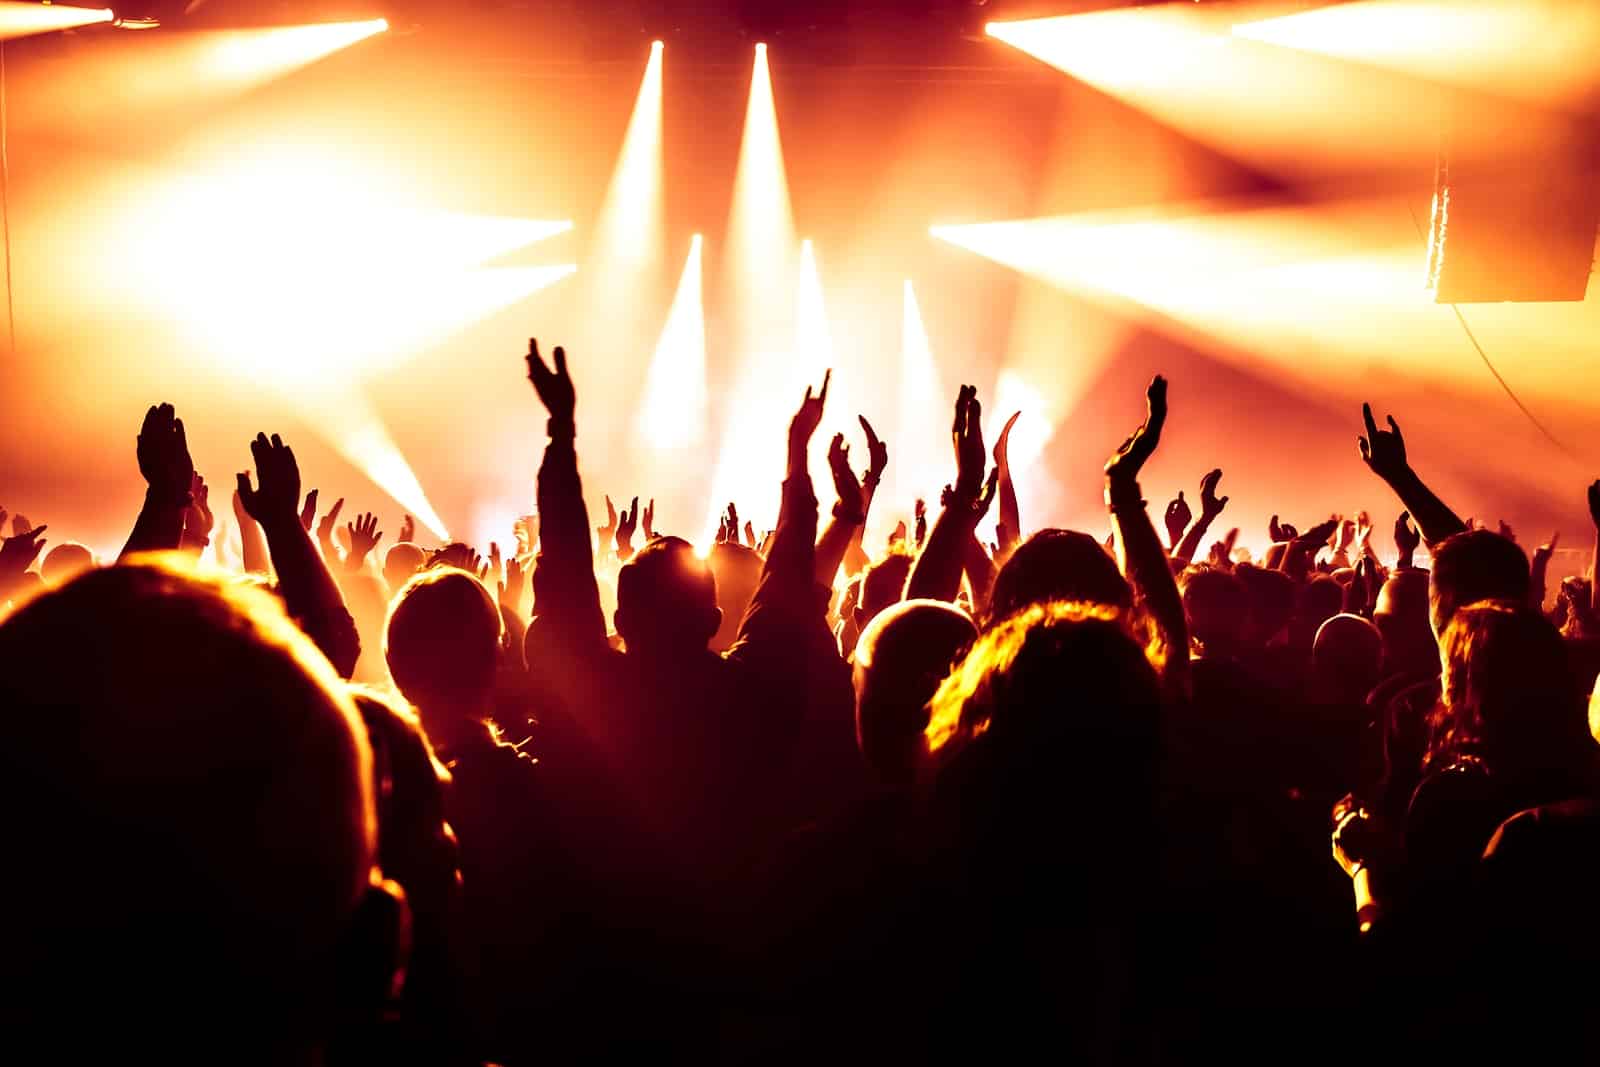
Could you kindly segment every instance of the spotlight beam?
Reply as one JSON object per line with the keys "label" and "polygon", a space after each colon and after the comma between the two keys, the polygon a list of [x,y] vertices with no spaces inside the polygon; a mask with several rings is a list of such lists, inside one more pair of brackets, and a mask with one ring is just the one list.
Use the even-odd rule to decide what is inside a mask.
{"label": "spotlight beam", "polygon": [[702,283],[702,237],[697,233],[692,239],[677,290],[654,353],[648,373],[636,433],[641,452],[648,456],[657,450],[676,451],[699,448],[703,441],[707,404],[705,334]]}
{"label": "spotlight beam", "polygon": [[115,16],[111,9],[22,2],[2,2],[0,6],[0,41],[92,25],[112,23]]}

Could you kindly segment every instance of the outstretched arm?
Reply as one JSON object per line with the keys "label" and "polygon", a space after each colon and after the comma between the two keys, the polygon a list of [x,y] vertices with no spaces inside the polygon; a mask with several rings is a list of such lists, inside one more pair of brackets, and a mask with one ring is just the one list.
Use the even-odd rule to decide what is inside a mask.
{"label": "outstretched arm", "polygon": [[1221,469],[1214,469],[1202,479],[1201,488],[1202,511],[1199,518],[1186,532],[1174,553],[1174,557],[1186,563],[1192,561],[1202,539],[1215,519],[1225,507],[1229,498],[1225,496],[1218,498],[1215,492],[1222,476]]}
{"label": "outstretched arm", "polygon": [[815,579],[818,585],[831,590],[844,556],[851,542],[864,525],[866,495],[849,464],[848,446],[844,442],[843,434],[836,434],[830,445],[828,458],[837,498],[829,521],[817,543],[815,554]]}
{"label": "outstretched arm", "polygon": [[1386,417],[1390,430],[1384,431],[1378,429],[1369,404],[1363,404],[1363,415],[1367,433],[1358,440],[1362,457],[1369,468],[1389,485],[1415,520],[1425,541],[1432,546],[1467,528],[1461,519],[1433,493],[1408,464],[1404,440],[1400,429],[1392,416]]}
{"label": "outstretched arm", "polygon": [[1147,419],[1106,463],[1106,497],[1120,568],[1157,627],[1166,652],[1165,679],[1169,687],[1183,692],[1189,675],[1189,651],[1186,622],[1181,597],[1158,536],[1146,510],[1136,476],[1156,449],[1167,413],[1167,381],[1158,375],[1147,389]]}
{"label": "outstretched arm", "polygon": [[245,571],[250,574],[265,575],[269,573],[269,561],[267,549],[260,527],[245,509],[240,494],[235,490],[233,497],[233,507],[240,533],[242,560]]}
{"label": "outstretched arm", "polygon": [[140,470],[148,485],[144,503],[119,558],[125,558],[134,553],[176,550],[182,544],[185,516],[192,503],[193,466],[188,449],[182,420],[177,418],[171,403],[148,408],[137,442],[137,456]]}
{"label": "outstretched arm", "polygon": [[821,419],[831,377],[830,370],[817,394],[809,386],[788,430],[787,476],[783,484],[778,524],[768,546],[758,586],[727,658],[748,661],[759,659],[769,664],[803,663],[793,655],[796,648],[802,648],[817,626],[825,627],[827,599],[815,587],[815,542],[817,534],[817,504],[808,469],[808,445]]}
{"label": "outstretched arm", "polygon": [[535,341],[531,340],[527,361],[529,377],[548,413],[548,442],[539,472],[537,493],[540,517],[540,550],[536,560],[534,580],[539,629],[571,652],[592,653],[607,648],[607,629],[595,575],[589,523],[575,451],[575,392],[562,347],[554,349],[554,369],[545,366]]}
{"label": "outstretched arm", "polygon": [[1009,439],[1012,429],[1021,415],[1020,411],[1013,414],[1007,421],[994,446],[993,457],[998,474],[999,512],[997,527],[997,545],[1000,554],[992,563],[1003,562],[1021,541],[1020,510],[1009,463]]}
{"label": "outstretched arm", "polygon": [[301,478],[293,452],[277,435],[258,434],[251,445],[259,488],[252,488],[248,471],[238,474],[237,491],[247,513],[260,524],[278,577],[279,590],[288,613],[319,648],[343,678],[351,677],[360,653],[360,636],[327,565],[296,512]]}
{"label": "outstretched arm", "polygon": [[958,390],[952,434],[957,463],[957,482],[944,493],[942,510],[908,578],[905,595],[907,599],[926,598],[954,602],[959,593],[967,545],[981,519],[997,494],[999,471],[996,466],[984,480],[985,451],[980,421],[981,409],[974,386],[966,385]]}

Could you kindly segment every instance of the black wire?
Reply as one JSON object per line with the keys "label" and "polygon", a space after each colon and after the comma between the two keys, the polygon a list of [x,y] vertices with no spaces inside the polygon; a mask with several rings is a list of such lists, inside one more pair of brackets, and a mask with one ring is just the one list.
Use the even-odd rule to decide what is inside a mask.
{"label": "black wire", "polygon": [[[1582,461],[1575,452],[1556,437],[1527,407],[1500,373],[1471,329],[1464,315],[1457,304],[1452,301],[1449,305],[1467,338],[1491,375],[1514,405],[1551,444],[1575,463],[1582,466]],[[1427,237],[1423,232],[1414,210],[1408,205],[1407,209],[1418,235],[1426,247]]]}

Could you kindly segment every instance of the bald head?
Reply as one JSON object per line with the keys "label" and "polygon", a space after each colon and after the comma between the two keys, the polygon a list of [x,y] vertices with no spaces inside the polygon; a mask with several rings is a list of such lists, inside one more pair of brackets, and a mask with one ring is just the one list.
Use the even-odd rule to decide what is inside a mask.
{"label": "bald head", "polygon": [[371,887],[376,849],[369,749],[356,712],[329,664],[266,594],[199,578],[176,559],[149,558],[139,563],[92,571],[39,598],[0,626],[0,673],[8,736],[0,751],[0,780],[7,810],[29,816],[13,821],[12,854],[26,859],[0,890],[13,933],[2,963],[8,986],[30,994],[0,1011],[24,1029],[84,1010],[83,990],[115,985],[116,994],[95,1003],[155,1033],[179,1031],[174,1012],[206,1016],[201,1026],[277,1026],[287,1039],[312,1022],[329,996],[341,935]]}
{"label": "bald head", "polygon": [[928,720],[927,702],[976,636],[978,628],[966,614],[942,601],[912,600],[898,603],[876,615],[858,639],[854,660],[858,744],[869,766],[885,782],[905,784],[913,777]]}

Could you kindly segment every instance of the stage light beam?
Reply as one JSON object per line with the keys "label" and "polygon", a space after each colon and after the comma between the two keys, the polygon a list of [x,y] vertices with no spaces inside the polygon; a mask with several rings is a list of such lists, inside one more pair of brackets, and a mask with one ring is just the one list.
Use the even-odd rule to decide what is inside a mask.
{"label": "stage light beam", "polygon": [[646,454],[658,450],[677,451],[699,447],[703,441],[707,410],[705,334],[702,283],[702,237],[697,233],[692,239],[675,297],[656,347],[647,378],[636,436]]}
{"label": "stage light beam", "polygon": [[735,178],[728,251],[733,269],[736,303],[749,317],[742,332],[742,348],[751,353],[787,350],[790,340],[781,301],[772,300],[772,294],[789,291],[795,237],[791,205],[765,44],[757,45]]}
{"label": "stage light beam", "polygon": [[92,25],[112,22],[115,16],[110,9],[35,3],[3,2],[0,6],[0,41]]}
{"label": "stage light beam", "polygon": [[945,422],[930,419],[929,413],[947,411],[952,398],[946,395],[928,337],[912,281],[906,279],[903,288],[898,397],[899,401],[897,433],[889,470],[892,507],[897,510],[909,507],[916,496],[932,499],[949,475],[948,437],[939,431]]}
{"label": "stage light beam", "polygon": [[625,288],[633,283],[632,279],[617,280],[617,270],[635,272],[656,266],[663,249],[663,188],[662,89],[663,47],[659,40],[652,44],[619,154],[596,224],[594,245],[591,257],[597,276],[611,293],[619,285]]}
{"label": "stage light beam", "polygon": [[201,60],[198,73],[204,78],[223,84],[252,85],[299,69],[388,29],[388,20],[380,18],[360,21],[306,25],[268,29],[220,32],[209,44]]}

